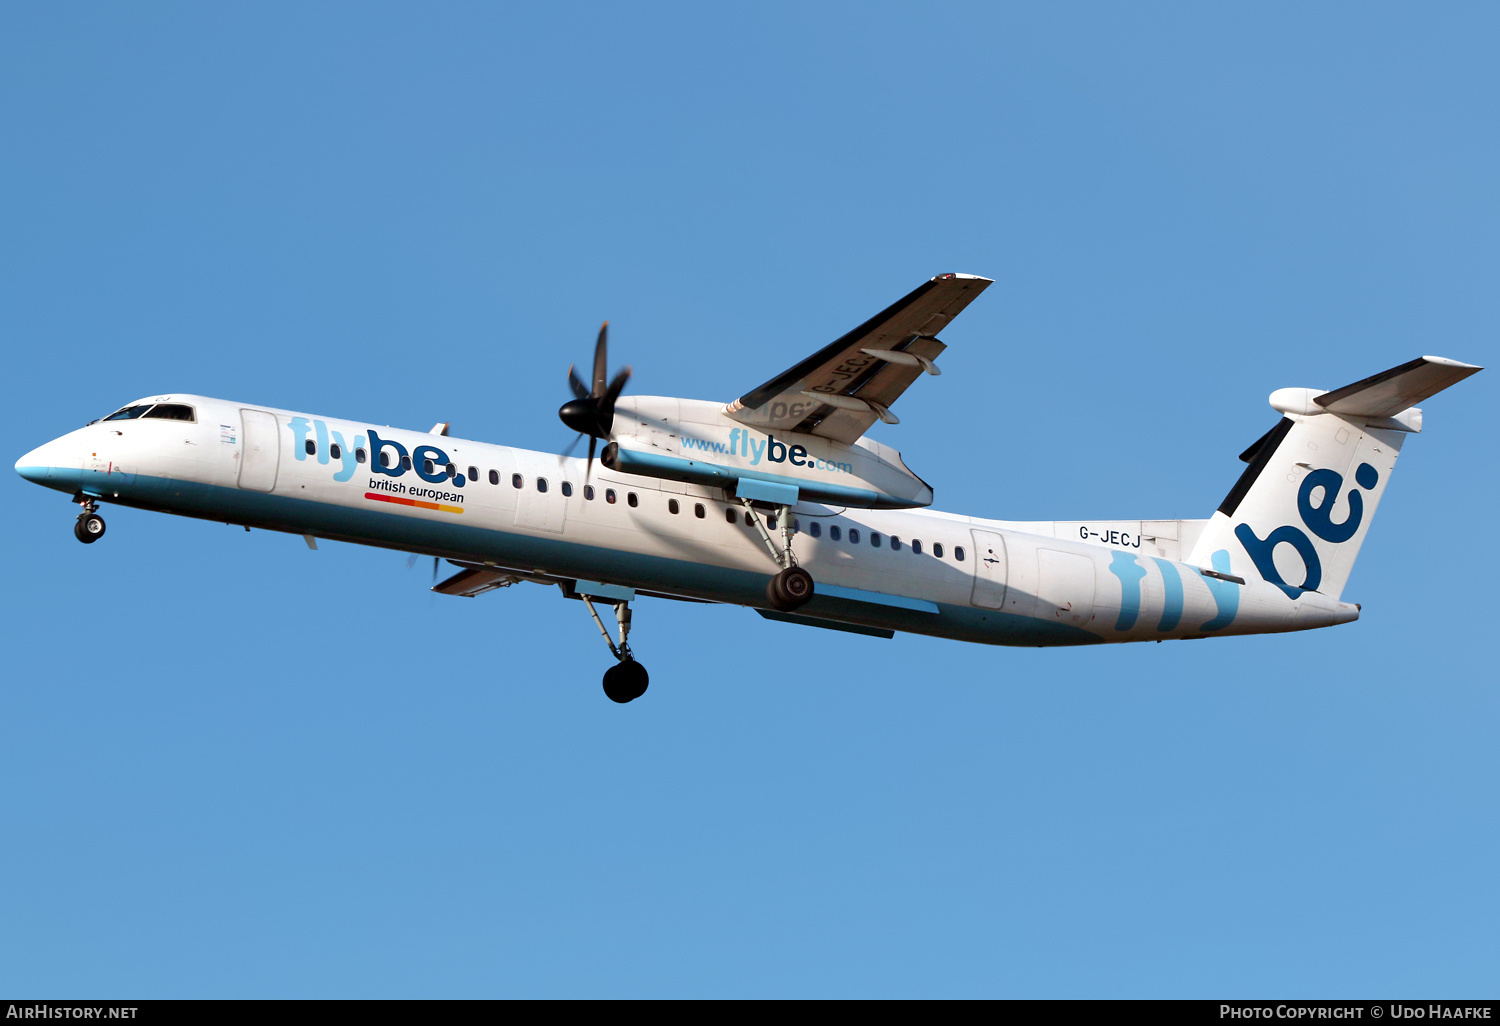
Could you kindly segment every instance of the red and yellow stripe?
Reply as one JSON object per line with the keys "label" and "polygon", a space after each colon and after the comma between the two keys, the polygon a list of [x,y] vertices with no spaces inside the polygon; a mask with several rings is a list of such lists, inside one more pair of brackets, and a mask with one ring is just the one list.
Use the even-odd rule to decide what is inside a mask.
{"label": "red and yellow stripe", "polygon": [[365,498],[407,506],[449,513],[461,514],[465,511],[462,506],[449,505],[372,492],[365,492]]}

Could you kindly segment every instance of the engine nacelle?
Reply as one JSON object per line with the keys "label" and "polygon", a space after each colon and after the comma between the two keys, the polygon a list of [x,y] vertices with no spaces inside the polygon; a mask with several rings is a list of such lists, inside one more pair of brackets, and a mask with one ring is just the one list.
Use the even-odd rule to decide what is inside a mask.
{"label": "engine nacelle", "polygon": [[616,407],[612,442],[601,457],[605,465],[615,471],[725,489],[728,494],[787,505],[803,499],[852,508],[908,508],[928,506],[933,502],[933,489],[907,468],[897,451],[865,437],[848,445],[816,435],[759,431],[724,416],[722,404],[673,398],[632,396],[620,398]]}

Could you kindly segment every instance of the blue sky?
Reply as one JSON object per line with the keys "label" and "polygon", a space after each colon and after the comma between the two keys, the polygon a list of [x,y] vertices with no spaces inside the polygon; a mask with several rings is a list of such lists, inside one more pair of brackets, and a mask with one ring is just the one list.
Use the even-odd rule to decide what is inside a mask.
{"label": "blue sky", "polygon": [[[67,502],[12,475],[0,485],[10,549],[1,621],[9,664],[0,693],[0,993],[33,996],[1494,996],[1500,978],[1500,754],[1496,754],[1494,370],[1428,402],[1344,596],[1365,606],[1360,623],[1303,635],[1066,651],[992,649],[908,636],[885,642],[765,622],[748,610],[640,602],[633,639],[653,678],[645,700],[617,708],[598,689],[607,654],[578,604],[529,585],[471,601],[435,597],[401,555],[107,507],[108,538],[79,546]],[[997,279],[946,335],[945,375],[917,383],[878,435],[936,487],[938,508],[1012,519],[1207,517],[1239,473],[1235,455],[1275,421],[1264,397],[1278,386],[1335,387],[1427,352],[1492,365],[1497,327],[1497,14],[1492,5],[450,5],[9,5],[0,11],[0,293],[11,395],[0,428],[10,459],[140,395],[177,390],[418,428],[449,419],[457,435],[557,451],[571,439],[554,414],[602,319],[636,393],[730,400],[940,272],[965,271]]]}

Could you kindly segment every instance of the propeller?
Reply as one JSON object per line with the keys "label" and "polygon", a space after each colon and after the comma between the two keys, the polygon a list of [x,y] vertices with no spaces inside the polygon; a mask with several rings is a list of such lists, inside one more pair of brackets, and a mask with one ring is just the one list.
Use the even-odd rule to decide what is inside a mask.
{"label": "propeller", "polygon": [[616,402],[632,372],[627,365],[611,380],[607,380],[607,337],[608,321],[601,326],[596,344],[593,365],[592,388],[586,387],[578,375],[574,366],[570,365],[568,375],[569,385],[574,397],[559,409],[559,416],[563,423],[579,433],[573,445],[584,435],[589,435],[588,460],[585,482],[590,477],[598,439],[610,439]]}

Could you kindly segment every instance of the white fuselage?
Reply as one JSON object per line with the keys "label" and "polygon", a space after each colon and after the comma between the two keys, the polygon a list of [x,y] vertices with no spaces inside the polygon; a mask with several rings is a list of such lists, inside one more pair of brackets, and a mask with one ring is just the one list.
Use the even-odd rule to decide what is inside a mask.
{"label": "white fuselage", "polygon": [[[18,461],[17,470],[39,484],[106,502],[444,557],[469,566],[505,567],[537,579],[600,582],[648,594],[765,607],[765,583],[779,568],[739,502],[717,489],[613,472],[595,463],[586,491],[584,460],[444,436],[186,395],[155,398],[192,406],[196,421],[138,419],[97,422],[46,444]],[[1358,608],[1311,592],[1295,600],[1263,581],[1213,576],[1183,562],[1202,521],[1009,523],[929,510],[843,510],[805,502],[796,507],[795,554],[817,583],[817,594],[798,617],[998,644],[1063,645],[1299,630],[1351,621]]]}

